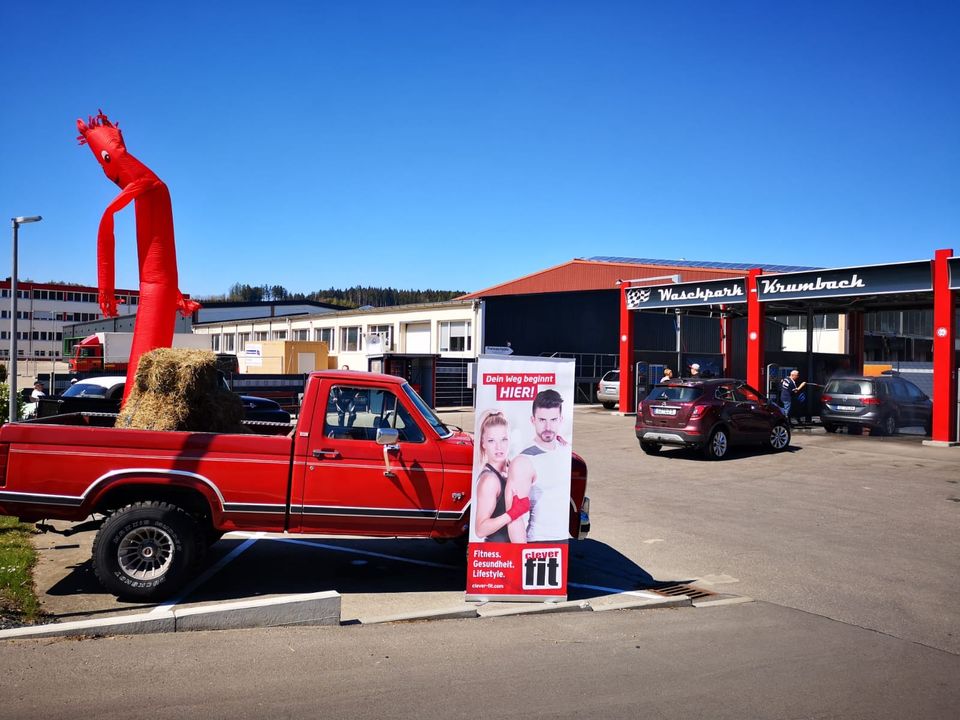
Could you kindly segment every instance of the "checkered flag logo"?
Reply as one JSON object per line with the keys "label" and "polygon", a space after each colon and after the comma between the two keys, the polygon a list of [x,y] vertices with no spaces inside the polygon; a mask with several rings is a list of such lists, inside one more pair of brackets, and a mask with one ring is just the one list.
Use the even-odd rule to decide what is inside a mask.
{"label": "checkered flag logo", "polygon": [[647,302],[650,298],[651,294],[651,290],[647,289],[632,288],[627,291],[627,305],[629,309],[634,309]]}

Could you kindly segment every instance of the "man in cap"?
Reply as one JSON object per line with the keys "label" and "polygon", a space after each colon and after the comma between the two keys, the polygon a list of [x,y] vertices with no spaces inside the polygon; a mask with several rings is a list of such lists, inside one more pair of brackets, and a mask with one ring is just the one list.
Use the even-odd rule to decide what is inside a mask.
{"label": "man in cap", "polygon": [[698,377],[700,374],[700,366],[697,362],[690,365],[690,377]]}

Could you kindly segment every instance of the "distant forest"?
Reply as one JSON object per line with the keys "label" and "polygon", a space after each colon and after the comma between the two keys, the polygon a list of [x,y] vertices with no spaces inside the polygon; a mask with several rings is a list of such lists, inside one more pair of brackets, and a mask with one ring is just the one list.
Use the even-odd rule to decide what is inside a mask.
{"label": "distant forest", "polygon": [[227,294],[197,298],[201,301],[212,301],[255,302],[272,301],[307,300],[353,308],[367,305],[377,307],[444,301],[466,294],[461,290],[405,290],[393,288],[356,286],[345,289],[330,288],[309,293],[291,292],[281,285],[268,285],[254,286],[238,283],[231,286]]}

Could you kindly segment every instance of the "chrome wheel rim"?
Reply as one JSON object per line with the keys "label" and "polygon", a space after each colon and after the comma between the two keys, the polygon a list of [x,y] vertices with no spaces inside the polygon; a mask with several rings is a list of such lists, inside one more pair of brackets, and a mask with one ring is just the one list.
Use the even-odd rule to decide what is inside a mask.
{"label": "chrome wheel rim", "polygon": [[712,451],[716,457],[723,457],[727,450],[727,439],[725,433],[718,431],[714,435],[711,441]]}
{"label": "chrome wheel rim", "polygon": [[779,450],[785,448],[789,442],[789,434],[786,427],[782,425],[776,425],[771,432],[770,443],[775,449]]}
{"label": "chrome wheel rim", "polygon": [[125,575],[134,579],[146,581],[157,579],[165,574],[172,564],[174,553],[174,541],[170,534],[155,526],[138,527],[126,534],[120,542],[117,552],[118,564]]}

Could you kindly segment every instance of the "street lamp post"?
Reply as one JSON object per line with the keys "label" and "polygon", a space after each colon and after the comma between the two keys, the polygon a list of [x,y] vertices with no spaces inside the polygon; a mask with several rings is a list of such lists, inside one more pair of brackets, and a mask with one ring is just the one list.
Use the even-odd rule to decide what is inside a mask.
{"label": "street lamp post", "polygon": [[42,220],[42,216],[22,216],[12,218],[13,240],[11,275],[11,322],[9,376],[9,421],[14,422],[18,419],[17,406],[17,364],[18,358],[17,339],[17,306],[18,302],[17,291],[18,259],[18,229],[21,224],[37,222]]}

